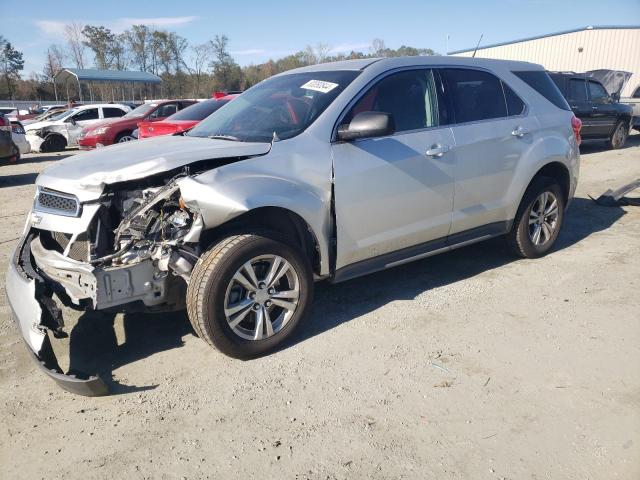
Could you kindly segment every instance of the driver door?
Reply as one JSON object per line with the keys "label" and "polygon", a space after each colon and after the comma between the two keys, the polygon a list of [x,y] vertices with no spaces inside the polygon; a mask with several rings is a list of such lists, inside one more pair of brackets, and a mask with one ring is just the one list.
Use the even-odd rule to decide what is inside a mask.
{"label": "driver door", "polygon": [[370,259],[373,263],[363,265],[364,270],[377,270],[411,255],[423,248],[438,248],[437,244],[444,246],[451,225],[454,187],[452,158],[449,152],[454,146],[453,134],[447,124],[446,109],[441,98],[442,87],[438,73],[425,67],[391,73],[377,82],[360,97],[340,123],[347,125],[356,114],[366,111],[389,112],[393,117],[396,131],[393,135],[339,142],[332,144],[337,234],[337,248],[336,269]]}

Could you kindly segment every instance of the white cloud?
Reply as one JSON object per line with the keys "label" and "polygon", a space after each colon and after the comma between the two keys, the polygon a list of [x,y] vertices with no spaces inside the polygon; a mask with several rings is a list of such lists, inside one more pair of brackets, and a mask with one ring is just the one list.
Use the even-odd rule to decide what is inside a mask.
{"label": "white cloud", "polygon": [[[131,26],[140,24],[152,26],[157,28],[176,27],[188,24],[200,18],[196,16],[181,16],[179,17],[136,18],[126,17],[120,18],[107,22],[100,21],[80,20],[76,23],[103,25],[115,32],[119,33],[131,27]],[[65,25],[70,22],[46,20],[37,20],[33,22],[39,30],[48,37],[60,37],[64,35]]]}
{"label": "white cloud", "polygon": [[64,34],[65,22],[45,20],[36,20],[34,23],[41,31],[43,33],[50,36],[61,36]]}
{"label": "white cloud", "polygon": [[349,53],[352,51],[361,51],[364,49],[369,48],[370,43],[352,43],[348,44],[341,44],[331,48],[329,52],[332,54],[345,53]]}
{"label": "white cloud", "polygon": [[244,55],[260,55],[268,53],[267,50],[254,48],[255,49],[246,49],[229,52],[233,55],[243,56]]}

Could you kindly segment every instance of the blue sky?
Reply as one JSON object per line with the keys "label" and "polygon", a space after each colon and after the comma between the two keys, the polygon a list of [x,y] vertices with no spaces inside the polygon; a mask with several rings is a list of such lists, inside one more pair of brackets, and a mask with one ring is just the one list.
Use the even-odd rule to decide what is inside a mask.
{"label": "blue sky", "polygon": [[408,0],[355,2],[327,0],[316,2],[281,0],[252,0],[219,2],[203,0],[176,1],[156,0],[152,1],[48,0],[0,0],[0,33],[24,53],[26,76],[32,71],[41,72],[45,50],[50,43],[63,43],[62,26],[71,21],[105,25],[115,31],[122,31],[134,23],[142,23],[172,30],[185,37],[193,44],[203,42],[218,34],[226,34],[230,40],[230,50],[238,63],[245,65],[283,56],[301,50],[308,44],[327,43],[336,51],[366,50],[372,39],[381,37],[388,46],[396,48],[402,44],[433,49],[440,53],[475,46],[480,35],[484,34],[482,43],[486,44],[592,25],[640,25],[640,0],[589,0],[573,1],[551,0],[450,0],[446,1]]}

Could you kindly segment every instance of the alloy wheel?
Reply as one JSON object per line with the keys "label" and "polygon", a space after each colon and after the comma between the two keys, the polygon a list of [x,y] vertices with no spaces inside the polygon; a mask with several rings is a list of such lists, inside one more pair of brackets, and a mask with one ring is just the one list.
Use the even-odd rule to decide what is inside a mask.
{"label": "alloy wheel", "polygon": [[551,239],[558,225],[558,200],[554,193],[549,191],[545,191],[539,195],[533,203],[529,215],[529,236],[533,244],[539,246],[544,244]]}
{"label": "alloy wheel", "polygon": [[134,140],[136,139],[132,136],[130,135],[126,135],[122,137],[118,140],[118,143],[122,143]]}
{"label": "alloy wheel", "polygon": [[276,334],[284,328],[291,319],[298,306],[300,294],[300,283],[298,275],[293,266],[285,259],[277,255],[262,255],[252,259],[241,266],[233,276],[226,290],[224,302],[224,313],[229,326],[234,333],[245,340],[263,340]]}

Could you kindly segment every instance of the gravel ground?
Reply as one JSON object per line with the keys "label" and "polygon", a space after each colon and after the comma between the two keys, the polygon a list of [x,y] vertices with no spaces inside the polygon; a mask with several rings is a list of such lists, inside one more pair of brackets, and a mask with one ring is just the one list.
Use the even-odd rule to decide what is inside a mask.
{"label": "gravel ground", "polygon": [[184,314],[111,316],[64,311],[71,340],[57,346],[62,363],[100,372],[115,394],[100,398],[79,397],[62,391],[33,364],[10,317],[4,290],[4,270],[31,203],[36,173],[62,156],[30,154],[17,165],[0,167],[1,232],[0,239],[0,401],[3,411],[0,433],[0,479],[183,478],[234,478],[247,477],[313,479],[387,478],[458,479],[639,479],[640,467],[640,207],[600,208],[587,198],[640,177],[640,135],[635,134],[623,150],[607,151],[596,145],[584,146],[580,185],[555,251],[542,260],[516,260],[495,240],[338,285],[318,284],[313,314],[291,346],[262,359],[244,362],[222,356],[195,337]]}

